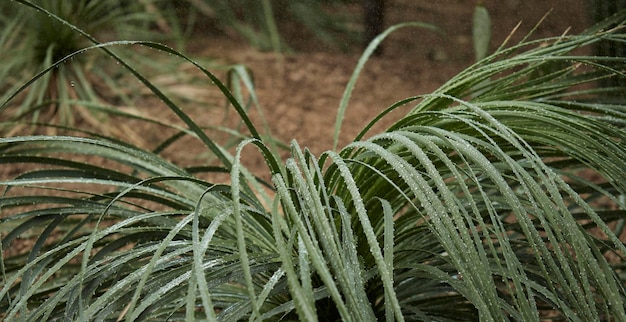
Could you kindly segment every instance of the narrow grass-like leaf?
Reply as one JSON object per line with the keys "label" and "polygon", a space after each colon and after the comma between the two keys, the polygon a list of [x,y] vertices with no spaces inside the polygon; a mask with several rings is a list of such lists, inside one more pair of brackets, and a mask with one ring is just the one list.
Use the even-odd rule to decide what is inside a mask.
{"label": "narrow grass-like leaf", "polygon": [[482,4],[477,4],[474,10],[473,19],[473,27],[472,31],[474,51],[477,62],[485,57],[486,57],[489,49],[489,45],[491,40],[491,20],[489,14],[487,10]]}
{"label": "narrow grass-like leaf", "polygon": [[385,286],[386,293],[388,292],[390,300],[395,310],[395,315],[397,320],[403,321],[404,319],[395,295],[393,284],[392,272],[388,270],[384,260],[382,252],[372,228],[364,205],[355,182],[344,162],[339,156],[329,151],[329,155],[334,164],[336,164],[349,191],[357,213],[360,222],[363,226],[364,232],[372,254],[374,257],[380,273],[382,282]]}
{"label": "narrow grass-like leaf", "polygon": [[366,63],[379,45],[389,34],[401,28],[410,27],[418,27],[433,30],[437,30],[433,25],[416,22],[412,22],[410,23],[405,23],[396,25],[389,28],[372,40],[372,41],[367,47],[359,59],[351,77],[346,86],[340,102],[337,115],[334,129],[333,144],[333,151],[337,150],[338,141],[340,132],[344,117],[345,111],[347,109],[349,101],[359,76]]}
{"label": "narrow grass-like leaf", "polygon": [[[273,207],[275,211],[272,212],[273,228],[274,235],[277,242],[277,246],[286,275],[290,290],[294,296],[294,300],[295,308],[301,320],[306,321],[316,321],[318,320],[314,304],[314,300],[311,294],[307,292],[306,286],[300,284],[298,275],[294,269],[296,266],[291,257],[290,248],[284,239],[283,233],[289,233],[280,228],[286,228],[287,224],[278,212],[278,202],[276,202]],[[279,175],[275,175],[272,180],[277,188],[277,201],[280,200],[287,215],[293,218],[293,220],[298,220],[298,214],[284,181]],[[305,234],[297,238],[302,244],[306,243],[305,248],[312,243]],[[303,238],[307,238],[306,242]],[[304,257],[304,254],[299,255]]]}
{"label": "narrow grass-like leaf", "polygon": [[238,250],[244,275],[244,279],[247,289],[250,301],[252,305],[252,313],[250,317],[250,321],[260,317],[260,309],[256,300],[256,294],[250,270],[250,263],[248,259],[248,253],[246,247],[245,235],[242,226],[242,214],[240,206],[240,187],[239,183],[240,173],[240,157],[242,149],[251,142],[252,139],[244,141],[240,144],[236,152],[234,163],[231,171],[232,189],[233,217],[234,215]]}

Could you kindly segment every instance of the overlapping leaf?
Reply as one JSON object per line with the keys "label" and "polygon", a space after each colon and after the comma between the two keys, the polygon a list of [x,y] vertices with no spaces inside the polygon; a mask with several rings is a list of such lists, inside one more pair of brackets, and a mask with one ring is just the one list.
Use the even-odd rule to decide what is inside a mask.
{"label": "overlapping leaf", "polygon": [[[406,104],[415,104],[412,110],[387,131],[364,139],[367,129],[340,152],[328,151],[317,158],[293,141],[290,158],[283,164],[256,130],[238,100],[207,70],[203,70],[237,109],[253,137],[242,141],[233,155],[213,141],[193,120],[129,64],[124,65],[180,116],[189,128],[183,132],[199,137],[204,145],[222,161],[221,169],[231,173],[229,182],[208,182],[152,153],[106,137],[33,136],[0,138],[0,164],[15,166],[25,164],[19,174],[2,178],[3,196],[0,201],[2,244],[0,307],[5,319],[44,320],[51,319],[296,320],[348,320],[528,321],[561,317],[576,321],[625,319],[623,261],[626,248],[622,241],[626,186],[625,105],[603,101],[602,90],[580,86],[603,77],[624,77],[623,72],[602,66],[614,58],[571,56],[569,51],[601,40],[624,41],[624,35],[603,30],[615,20],[581,35],[521,44],[489,56],[456,77],[434,93],[404,100],[387,110]],[[255,149],[266,158],[273,186],[269,194],[261,183],[240,162],[245,149]],[[19,253],[10,248],[16,238],[32,238],[32,247]],[[142,43],[150,47],[175,53],[163,45]],[[93,46],[118,59],[101,43]]]}

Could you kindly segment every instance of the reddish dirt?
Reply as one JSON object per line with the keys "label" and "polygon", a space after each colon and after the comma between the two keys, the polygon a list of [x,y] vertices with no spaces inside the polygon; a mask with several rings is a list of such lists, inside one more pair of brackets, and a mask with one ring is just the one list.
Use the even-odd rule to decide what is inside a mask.
{"label": "reddish dirt", "polygon": [[[272,135],[287,144],[294,139],[303,147],[308,147],[317,155],[332,148],[334,126],[339,103],[346,85],[362,52],[362,48],[353,48],[347,52],[326,45],[300,30],[293,27],[283,32],[294,52],[280,54],[263,52],[251,47],[245,40],[230,33],[224,33],[208,28],[199,30],[188,43],[187,50],[194,59],[214,59],[210,66],[225,64],[245,64],[253,74],[258,98]],[[398,100],[408,97],[431,92],[474,61],[471,33],[475,1],[457,0],[417,1],[413,0],[387,1],[386,27],[402,22],[417,21],[431,24],[439,28],[439,32],[418,28],[407,28],[396,31],[383,43],[384,51],[382,55],[370,59],[357,82],[349,104],[341,130],[339,149],[349,142],[373,117]],[[588,1],[582,0],[506,0],[490,1],[484,0],[492,18],[492,38],[491,49],[495,50],[507,37],[517,24],[522,23],[509,43],[520,41],[549,11],[548,16],[534,32],[533,38],[557,36],[567,31],[577,33],[589,26]],[[223,96],[213,87],[207,88],[206,78],[202,78],[201,87],[186,87],[188,76],[197,77],[198,73],[192,69],[184,67],[175,75],[163,75],[159,78],[176,86],[201,103],[182,103],[181,107],[197,122],[204,125],[235,126],[238,121],[237,114],[232,110],[225,114],[222,108],[205,108],[212,105],[223,105]],[[173,133],[154,126],[129,121],[112,119],[114,126],[103,129],[126,140],[152,149]],[[201,144],[176,144],[164,153],[167,158],[183,164],[205,163],[206,148]],[[176,117],[156,99],[147,96],[137,103],[138,112],[169,121],[176,121]],[[401,110],[386,117],[371,133],[381,132],[401,116]],[[262,157],[246,157],[246,165],[262,172],[267,172]],[[226,79],[224,69],[208,67],[222,79]],[[264,128],[256,112],[251,112],[252,118],[259,129]],[[10,169],[1,169],[0,174],[6,176]],[[356,4],[352,9],[358,15],[360,7]],[[96,120],[86,125],[90,130]]]}
{"label": "reddish dirt", "polygon": [[[333,129],[338,106],[345,87],[361,53],[358,47],[347,53],[326,46],[309,37],[302,39],[302,34],[291,32],[288,41],[296,49],[295,53],[281,54],[259,52],[240,39],[209,31],[205,36],[195,41],[189,49],[196,56],[213,57],[224,62],[246,64],[254,74],[257,94],[273,135],[286,142],[296,139],[301,146],[307,146],[316,154],[332,148]],[[381,56],[372,58],[366,65],[352,96],[341,132],[340,147],[348,142],[376,115],[394,102],[407,97],[431,92],[451,77],[472,63],[474,59],[471,34],[474,1],[455,0],[422,1],[406,0],[387,1],[386,26],[408,21],[418,21],[432,24],[440,28],[441,32],[415,28],[402,29],[394,33],[383,43],[384,51]],[[551,13],[534,33],[532,38],[557,36],[567,31],[577,33],[589,26],[589,16],[586,2],[581,0],[531,1],[511,0],[483,1],[492,16],[493,38],[490,46],[494,51],[507,37],[517,24],[522,23],[510,42],[514,43],[526,35],[546,14]],[[379,132],[394,121],[393,113],[374,130]]]}
{"label": "reddish dirt", "polygon": [[[284,33],[294,52],[281,54],[261,52],[236,35],[200,28],[188,43],[189,56],[203,61],[213,59],[208,68],[225,81],[226,77],[223,68],[210,67],[228,64],[243,64],[252,72],[259,101],[272,135],[287,144],[295,138],[301,147],[307,147],[316,155],[332,148],[334,127],[338,106],[346,85],[362,52],[362,48],[354,48],[346,52],[324,44],[302,31],[292,28]],[[474,61],[471,33],[475,1],[457,0],[417,1],[411,0],[387,1],[386,27],[402,22],[417,21],[431,24],[439,28],[439,32],[418,28],[401,29],[390,35],[383,44],[384,53],[369,60],[356,84],[341,130],[339,148],[350,142],[373,117],[398,100],[431,92]],[[495,50],[508,36],[518,23],[522,23],[509,42],[515,43],[524,37],[550,11],[549,16],[535,30],[533,38],[561,35],[565,32],[578,33],[590,25],[587,0],[499,0],[495,1],[483,1],[492,18],[492,38],[491,49]],[[235,112],[206,106],[224,105],[224,98],[215,87],[208,86],[204,75],[200,87],[186,86],[186,79],[199,76],[195,69],[182,66],[179,72],[155,77],[154,82],[168,82],[197,99],[196,103],[180,103],[181,107],[197,122],[203,125],[234,127],[240,122]],[[174,133],[149,124],[111,118],[110,122],[115,126],[102,126],[103,131],[146,148],[153,148]],[[190,139],[165,150],[164,157],[183,165],[207,163],[207,148]],[[137,104],[136,111],[169,122],[177,122],[177,117],[155,98],[148,95]],[[259,153],[245,156],[244,163],[259,175],[267,175],[267,168]],[[381,132],[402,115],[401,109],[383,119],[370,133]],[[0,178],[14,177],[17,169],[2,167]],[[264,129],[257,112],[252,111],[251,116],[258,129]],[[84,126],[91,131],[96,121],[92,121]],[[224,135],[217,135],[218,141],[225,142]],[[358,15],[359,6],[351,8]]]}

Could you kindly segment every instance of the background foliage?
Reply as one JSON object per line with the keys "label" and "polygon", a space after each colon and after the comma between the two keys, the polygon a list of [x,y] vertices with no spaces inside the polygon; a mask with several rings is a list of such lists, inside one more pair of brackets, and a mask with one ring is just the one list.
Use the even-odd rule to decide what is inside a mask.
{"label": "background foliage", "polygon": [[[591,3],[592,13],[594,21],[598,22],[602,21],[618,12],[626,9],[626,2],[618,0],[606,0],[608,1],[593,0]],[[601,42],[597,45],[595,50],[598,55],[605,56],[621,57],[626,58],[626,45],[619,42]],[[616,78],[618,77],[604,80],[604,86],[617,86],[622,87],[626,85],[623,78]],[[614,63],[616,69],[623,69],[625,63],[623,59]],[[626,95],[622,92],[617,94],[623,97]]]}
{"label": "background foliage", "polygon": [[[110,74],[108,70],[113,61],[101,55],[71,55],[91,44],[90,41],[67,26],[66,23],[76,26],[101,41],[121,39],[167,40],[177,33],[171,29],[169,35],[156,28],[165,19],[163,15],[167,10],[152,12],[148,9],[156,6],[155,1],[151,0],[130,2],[114,0],[100,1],[81,0],[73,1],[47,0],[39,0],[33,2],[67,22],[62,22],[47,14],[34,12],[30,9],[12,1],[3,1],[0,5],[0,59],[3,63],[0,67],[0,77],[2,93],[1,99],[3,103],[13,94],[34,74],[60,61],[64,61],[33,85],[18,99],[11,102],[19,107],[15,112],[17,116],[28,115],[34,121],[38,121],[42,112],[45,116],[42,121],[51,121],[50,115],[56,116],[62,125],[71,125],[78,115],[96,127],[101,121],[87,108],[94,104],[107,102],[105,98],[112,95],[130,105],[131,98],[137,97],[130,90],[119,84],[125,82],[120,75]],[[165,70],[165,64],[152,64],[151,69]]]}
{"label": "background foliage", "polygon": [[288,33],[290,29],[304,29],[328,44],[347,48],[346,44],[353,43],[358,37],[359,32],[354,26],[358,20],[354,14],[349,15],[347,9],[345,0],[312,0],[274,1],[264,0],[260,1],[248,0],[227,1],[223,0],[214,1],[202,0],[187,0],[191,5],[191,9],[196,11],[206,18],[216,21],[218,25],[227,30],[234,30],[241,35],[254,46],[263,50],[283,51],[289,48],[289,44],[285,42],[284,35]]}

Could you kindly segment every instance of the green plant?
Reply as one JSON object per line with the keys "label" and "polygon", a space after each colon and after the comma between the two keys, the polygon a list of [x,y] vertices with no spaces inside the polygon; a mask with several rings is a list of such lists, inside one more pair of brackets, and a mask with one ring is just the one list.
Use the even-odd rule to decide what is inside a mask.
{"label": "green plant", "polygon": [[[624,41],[624,35],[604,28],[624,19],[623,14],[580,35],[526,42],[497,51],[459,74],[433,93],[399,101],[379,115],[372,124],[397,107],[414,103],[414,108],[387,131],[363,140],[369,125],[347,147],[316,157],[293,141],[290,158],[283,162],[270,150],[241,105],[213,74],[197,65],[228,98],[251,134],[232,154],[217,145],[189,116],[124,60],[118,60],[168,105],[189,127],[183,132],[196,138],[220,160],[220,167],[180,168],[154,153],[105,136],[23,136],[0,138],[0,164],[13,166],[31,164],[18,174],[1,179],[6,191],[0,200],[2,244],[0,307],[6,319],[139,320],[338,320],[353,321],[392,320],[485,321],[563,319],[576,321],[625,320],[623,258],[626,248],[619,236],[623,234],[626,186],[626,106],[603,103],[605,89],[579,86],[621,73],[603,66],[614,58],[572,55],[570,51],[602,41]],[[252,148],[265,157],[271,184],[253,175],[242,165],[241,154]],[[360,70],[378,42],[391,32],[408,24],[387,29],[365,52],[345,93],[344,109]],[[18,238],[32,238],[32,247],[21,253],[4,255]],[[203,172],[230,172],[229,180],[215,183],[200,178]],[[132,42],[185,58],[166,46],[149,42]],[[108,48],[120,42],[95,46],[117,59]]]}
{"label": "green plant", "polygon": [[[78,56],[72,54],[90,44],[88,40],[60,21],[42,13],[33,14],[31,10],[12,1],[3,1],[0,7],[0,59],[3,63],[0,67],[0,87],[4,93],[0,98],[3,102],[33,75],[57,62],[64,61],[31,86],[20,98],[12,101],[16,108],[16,116],[29,114],[34,121],[40,120],[41,113],[55,113],[62,124],[70,126],[79,115],[95,127],[99,121],[91,120],[95,117],[87,113],[80,113],[81,104],[76,101],[99,102],[109,101],[114,95],[116,100],[125,98],[128,103],[129,92],[119,85],[121,81],[118,76],[110,72],[112,67],[110,61],[100,56],[87,54]],[[141,39],[164,40],[165,36],[150,27],[159,21],[160,15],[146,12],[145,7],[151,5],[153,0],[130,2],[115,0],[96,1],[84,0],[69,1],[57,0],[40,0],[34,2],[53,14],[78,27],[102,41],[108,39]]]}

